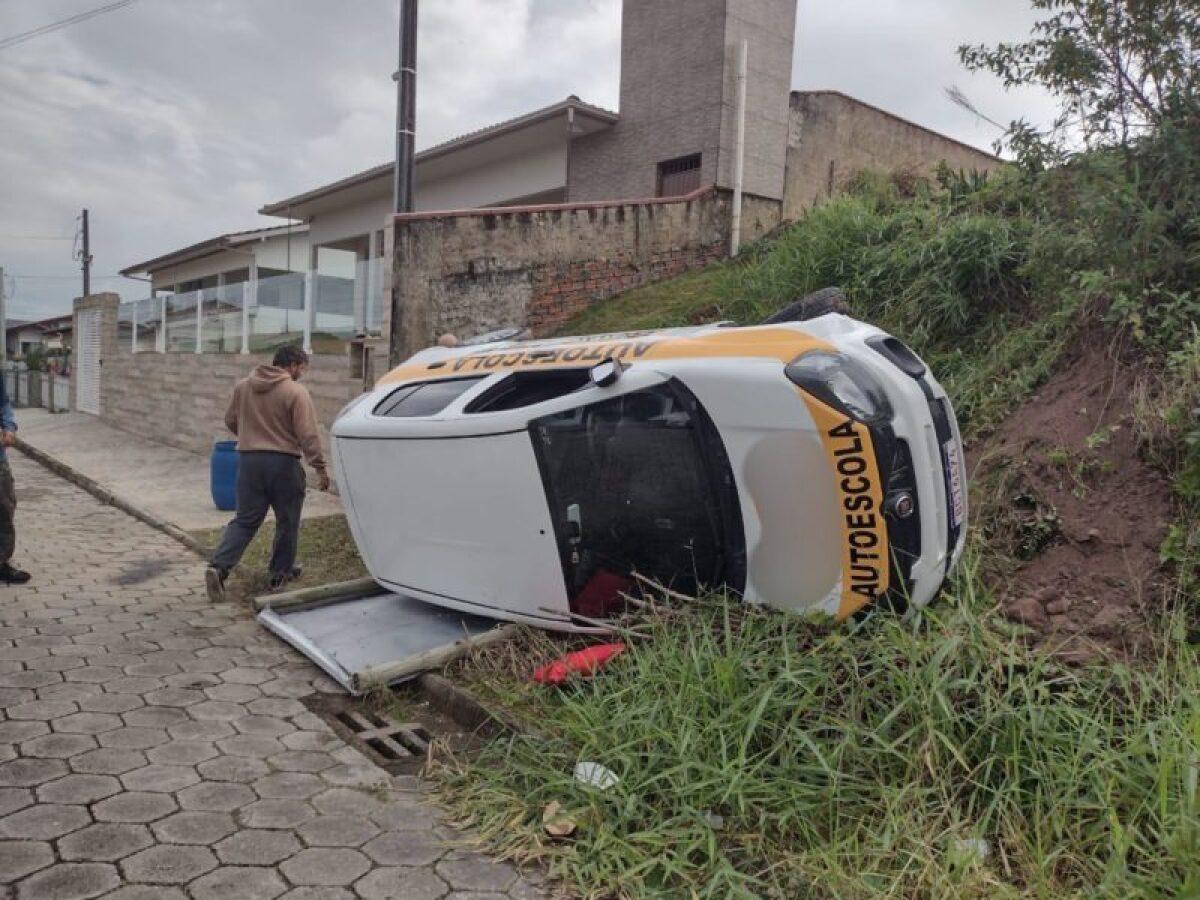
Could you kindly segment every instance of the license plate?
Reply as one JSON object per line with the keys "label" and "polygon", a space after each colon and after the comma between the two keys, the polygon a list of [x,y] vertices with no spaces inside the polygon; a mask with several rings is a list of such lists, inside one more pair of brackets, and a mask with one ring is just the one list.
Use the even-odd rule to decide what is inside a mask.
{"label": "license plate", "polygon": [[964,467],[959,443],[952,438],[943,445],[947,488],[951,513],[952,527],[958,528],[963,520],[965,510]]}

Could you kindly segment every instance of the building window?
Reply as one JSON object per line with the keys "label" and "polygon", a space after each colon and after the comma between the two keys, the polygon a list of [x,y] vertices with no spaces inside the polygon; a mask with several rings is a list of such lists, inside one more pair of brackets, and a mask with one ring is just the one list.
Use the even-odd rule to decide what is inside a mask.
{"label": "building window", "polygon": [[691,192],[699,188],[701,183],[701,154],[695,154],[658,163],[657,196],[662,197],[680,196]]}

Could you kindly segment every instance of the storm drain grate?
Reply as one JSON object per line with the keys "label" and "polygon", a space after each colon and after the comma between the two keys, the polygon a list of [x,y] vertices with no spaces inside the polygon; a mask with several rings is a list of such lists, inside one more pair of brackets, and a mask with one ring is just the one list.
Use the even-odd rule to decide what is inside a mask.
{"label": "storm drain grate", "polygon": [[419,724],[398,722],[385,715],[371,711],[361,711],[357,709],[344,709],[334,713],[333,717],[353,734],[354,738],[386,760],[393,761],[426,756],[432,738],[429,732]]}

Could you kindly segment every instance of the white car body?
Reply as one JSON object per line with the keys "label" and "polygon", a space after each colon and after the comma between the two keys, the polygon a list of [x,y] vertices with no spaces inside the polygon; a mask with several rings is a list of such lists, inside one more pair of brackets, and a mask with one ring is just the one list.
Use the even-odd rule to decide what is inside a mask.
{"label": "white car body", "polygon": [[[819,610],[842,619],[885,594],[902,605],[922,606],[932,600],[963,548],[966,522],[961,439],[945,392],[906,347],[870,325],[833,313],[805,322],[743,328],[718,325],[650,332],[426,350],[407,361],[343,411],[332,429],[332,458],[351,529],[368,571],[380,585],[440,606],[560,630],[592,630],[613,593],[634,587],[633,572],[689,589],[726,586],[751,602],[803,613]],[[886,394],[887,420],[870,425],[792,381],[793,363],[809,354],[852,361],[856,375]],[[625,369],[607,387],[586,380],[593,367],[609,359],[620,360]],[[913,501],[907,518],[897,514],[904,493]]]}

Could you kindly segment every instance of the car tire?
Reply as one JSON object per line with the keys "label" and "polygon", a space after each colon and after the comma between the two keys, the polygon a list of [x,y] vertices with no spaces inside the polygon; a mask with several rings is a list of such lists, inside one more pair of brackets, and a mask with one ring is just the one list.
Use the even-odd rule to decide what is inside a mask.
{"label": "car tire", "polygon": [[838,287],[828,287],[809,294],[795,301],[763,320],[760,324],[767,325],[803,321],[830,313],[848,313],[849,306],[843,292]]}

